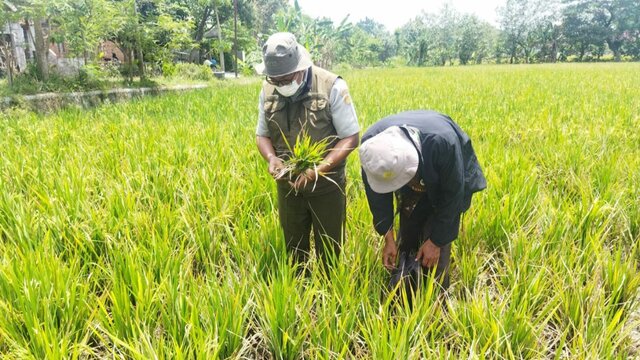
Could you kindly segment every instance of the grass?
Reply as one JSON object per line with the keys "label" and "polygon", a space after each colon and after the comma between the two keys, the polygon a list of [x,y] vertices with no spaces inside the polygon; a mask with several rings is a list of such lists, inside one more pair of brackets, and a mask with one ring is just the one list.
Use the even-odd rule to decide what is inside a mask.
{"label": "grass", "polygon": [[6,79],[2,78],[0,78],[0,95],[1,97],[8,96],[11,94],[10,89],[8,85],[8,81]]}
{"label": "grass", "polygon": [[328,280],[315,262],[310,277],[298,277],[288,262],[278,225],[275,184],[254,144],[258,83],[242,84],[105,106],[87,111],[72,109],[46,116],[17,111],[0,116],[0,358],[265,358],[374,359],[467,358],[545,359],[578,358],[609,359],[637,357],[640,214],[640,136],[636,130],[640,120],[640,65],[629,63],[372,70],[344,73],[363,129],[387,114],[418,108],[433,109],[449,114],[470,135],[490,186],[475,198],[453,249],[452,295],[443,308],[435,291],[424,289],[412,311],[381,296],[388,276],[379,259],[381,240],[374,232],[359,173],[356,152],[349,159],[347,239],[342,257]]}
{"label": "grass", "polygon": [[[106,78],[101,80],[99,84],[93,84],[95,86],[83,87],[76,83],[65,84],[61,79],[55,79],[50,84],[46,85],[36,82],[31,79],[20,80],[19,86],[10,87],[8,83],[7,79],[0,79],[0,97],[5,97],[19,95],[31,95],[40,93],[57,92],[63,93],[80,91],[109,90],[123,88],[170,87],[188,85],[202,85],[217,86],[221,80],[214,79],[207,81],[194,80],[181,78],[152,77],[141,81],[138,77],[131,83],[122,78]],[[232,81],[246,84],[253,83],[257,79],[249,78],[239,78]]]}

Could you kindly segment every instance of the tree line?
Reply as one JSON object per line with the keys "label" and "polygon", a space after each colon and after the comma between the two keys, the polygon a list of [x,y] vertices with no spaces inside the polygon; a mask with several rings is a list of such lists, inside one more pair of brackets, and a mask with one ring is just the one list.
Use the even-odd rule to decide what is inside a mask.
{"label": "tree line", "polygon": [[[371,18],[352,23],[347,16],[337,24],[327,18],[313,18],[305,14],[296,1],[292,4],[285,0],[0,0],[0,28],[11,22],[19,22],[33,31],[36,55],[35,68],[39,79],[46,80],[48,76],[47,53],[49,43],[64,43],[71,55],[84,59],[87,64],[100,62],[99,44],[107,40],[115,42],[125,54],[124,66],[128,67],[127,75],[145,77],[148,72],[147,64],[155,64],[164,71],[177,59],[201,64],[205,58],[216,57],[222,66],[233,60],[234,44],[249,55],[239,66],[247,67],[260,61],[260,47],[268,35],[276,31],[291,31],[310,50],[316,62],[325,67],[331,67],[341,64],[357,67],[390,65],[437,66],[489,63],[526,63],[603,60],[608,57],[615,61],[640,59],[640,2],[636,0],[508,0],[498,10],[499,24],[495,26],[472,14],[466,14],[446,5],[434,13],[421,13],[393,32]],[[0,42],[6,62],[7,39],[3,37]]]}

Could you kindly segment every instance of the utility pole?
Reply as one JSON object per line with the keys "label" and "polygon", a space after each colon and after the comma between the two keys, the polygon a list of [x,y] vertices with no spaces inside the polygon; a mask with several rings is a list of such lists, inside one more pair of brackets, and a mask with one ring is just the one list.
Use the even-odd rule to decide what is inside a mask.
{"label": "utility pole", "polygon": [[235,76],[237,79],[238,75],[238,59],[237,34],[237,14],[238,16],[237,0],[234,0],[234,66]]}

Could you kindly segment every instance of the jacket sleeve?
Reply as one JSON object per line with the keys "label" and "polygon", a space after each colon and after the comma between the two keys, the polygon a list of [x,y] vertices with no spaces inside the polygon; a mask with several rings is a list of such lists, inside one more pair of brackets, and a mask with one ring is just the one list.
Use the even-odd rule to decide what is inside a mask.
{"label": "jacket sleeve", "polygon": [[444,246],[457,238],[459,230],[461,212],[460,211],[463,202],[464,194],[464,170],[462,154],[460,143],[440,136],[431,151],[432,159],[433,169],[437,174],[438,181],[436,186],[435,217],[431,237],[432,242],[439,246]]}
{"label": "jacket sleeve", "polygon": [[375,192],[371,189],[364,171],[362,171],[362,177],[368,202],[369,208],[373,216],[374,227],[378,234],[383,235],[390,229],[393,227],[394,214],[393,203],[393,193],[380,194]]}

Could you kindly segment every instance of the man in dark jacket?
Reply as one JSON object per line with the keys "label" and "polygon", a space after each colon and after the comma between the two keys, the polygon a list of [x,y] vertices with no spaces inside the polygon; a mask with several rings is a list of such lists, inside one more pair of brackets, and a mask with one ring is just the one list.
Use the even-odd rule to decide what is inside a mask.
{"label": "man in dark jacket", "polygon": [[[368,201],[373,217],[375,229],[385,240],[382,257],[383,265],[389,270],[394,269],[398,252],[412,255],[425,269],[435,269],[443,289],[449,286],[449,266],[451,243],[458,236],[461,214],[470,208],[472,194],[486,188],[486,181],[478,162],[469,137],[448,116],[432,111],[409,111],[385,117],[370,127],[363,136],[359,152],[362,168],[362,175]],[[393,228],[394,212],[394,193],[400,220],[400,228],[396,245],[396,234]]]}

